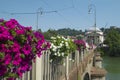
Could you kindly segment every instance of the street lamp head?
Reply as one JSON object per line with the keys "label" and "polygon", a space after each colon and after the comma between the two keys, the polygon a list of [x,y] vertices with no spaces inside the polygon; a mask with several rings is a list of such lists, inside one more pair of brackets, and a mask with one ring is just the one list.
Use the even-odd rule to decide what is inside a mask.
{"label": "street lamp head", "polygon": [[89,9],[88,12],[88,14],[91,14],[91,9]]}

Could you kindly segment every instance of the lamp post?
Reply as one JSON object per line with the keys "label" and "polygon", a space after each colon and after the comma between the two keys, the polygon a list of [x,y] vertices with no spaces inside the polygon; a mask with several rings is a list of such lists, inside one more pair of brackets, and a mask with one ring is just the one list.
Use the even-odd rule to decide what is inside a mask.
{"label": "lamp post", "polygon": [[36,30],[38,30],[38,24],[39,18],[39,14],[42,15],[43,14],[42,9],[43,8],[38,8],[37,13],[36,11],[37,19],[36,26]]}
{"label": "lamp post", "polygon": [[94,43],[97,44],[96,39],[96,6],[94,4],[90,4],[88,7],[88,13],[90,14],[94,13],[94,25],[93,25],[95,29],[94,36]]}

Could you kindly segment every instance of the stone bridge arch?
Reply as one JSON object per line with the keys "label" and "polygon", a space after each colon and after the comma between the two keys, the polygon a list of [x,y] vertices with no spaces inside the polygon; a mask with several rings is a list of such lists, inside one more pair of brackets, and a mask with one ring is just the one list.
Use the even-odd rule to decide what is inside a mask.
{"label": "stone bridge arch", "polygon": [[90,78],[90,74],[88,72],[84,75],[83,80],[92,80]]}

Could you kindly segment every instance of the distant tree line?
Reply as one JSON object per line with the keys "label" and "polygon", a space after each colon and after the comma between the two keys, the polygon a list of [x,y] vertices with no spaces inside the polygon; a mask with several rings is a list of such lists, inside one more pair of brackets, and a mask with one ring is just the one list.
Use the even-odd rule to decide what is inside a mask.
{"label": "distant tree line", "polygon": [[59,29],[58,28],[57,33],[61,35],[68,36],[68,35],[71,36],[75,36],[81,34],[83,34],[82,30],[78,30],[67,28],[63,28],[65,29]]}
{"label": "distant tree line", "polygon": [[81,30],[77,30],[68,28],[65,28],[56,30],[49,29],[48,31],[42,32],[45,38],[45,39],[49,40],[51,36],[61,35],[66,36],[74,36],[82,34],[83,34],[85,33]]}
{"label": "distant tree line", "polygon": [[105,30],[105,28],[101,28],[102,31],[104,31],[105,38],[104,45],[105,43],[106,45],[108,46],[102,49],[104,52],[106,54],[110,56],[120,56],[120,28],[119,28],[115,26],[111,26],[110,28],[106,28]]}

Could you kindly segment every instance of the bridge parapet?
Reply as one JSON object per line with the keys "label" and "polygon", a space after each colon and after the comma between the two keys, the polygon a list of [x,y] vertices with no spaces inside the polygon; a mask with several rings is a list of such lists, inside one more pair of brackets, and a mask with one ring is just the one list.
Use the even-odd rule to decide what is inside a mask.
{"label": "bridge parapet", "polygon": [[[34,63],[32,67],[33,67],[31,71],[27,73],[24,74],[21,80],[80,80],[78,79],[83,80],[96,80],[94,79],[99,80],[95,78],[99,76],[104,76],[105,74],[102,75],[101,73],[104,71],[101,71],[100,73],[100,68],[98,71],[95,67],[93,70],[93,61],[94,61],[93,57],[95,56],[94,50],[82,51],[83,52],[77,51],[70,54],[65,59],[64,57],[63,64],[58,64],[58,61],[50,63],[50,61],[49,57],[50,51],[48,50],[49,51],[45,51],[41,57],[42,58],[37,58],[36,63]],[[97,58],[95,58],[96,61],[99,61],[103,59]],[[95,74],[98,72],[96,72],[97,70],[100,74]],[[94,67],[97,66],[99,65],[95,65]],[[97,56],[98,56],[100,55],[95,55]],[[21,79],[16,79],[19,80]],[[103,80],[102,78],[101,80]]]}
{"label": "bridge parapet", "polygon": [[94,59],[95,63],[94,61],[95,65],[91,68],[91,80],[105,80],[105,76],[107,72],[103,67],[102,69],[102,62],[103,58],[102,60],[100,53],[96,52],[95,51],[95,55]]}

